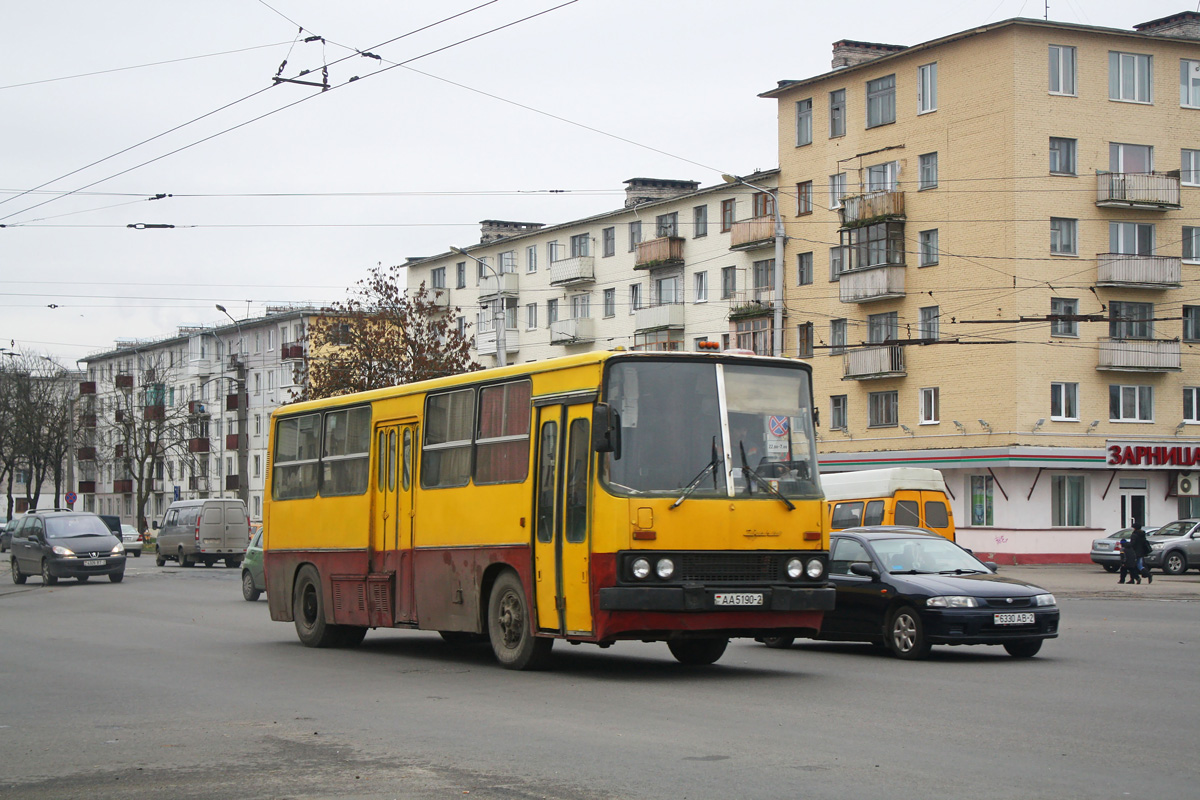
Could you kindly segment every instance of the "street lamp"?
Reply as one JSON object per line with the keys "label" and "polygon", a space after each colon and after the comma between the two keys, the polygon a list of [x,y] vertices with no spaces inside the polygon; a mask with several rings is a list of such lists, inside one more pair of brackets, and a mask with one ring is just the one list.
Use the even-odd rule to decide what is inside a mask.
{"label": "street lamp", "polygon": [[773,319],[773,355],[779,356],[783,355],[783,296],[784,246],[786,235],[779,204],[779,189],[771,190],[751,183],[740,177],[728,174],[722,174],[722,179],[729,184],[740,184],[772,196],[775,221],[775,257]]}
{"label": "street lamp", "polygon": [[500,312],[497,333],[497,338],[498,366],[502,367],[506,366],[506,341],[505,337],[506,319],[506,311],[503,296],[501,292],[500,276],[492,266],[485,261],[474,256],[457,247],[451,246],[449,251],[469,258],[488,269],[497,280],[497,296]]}

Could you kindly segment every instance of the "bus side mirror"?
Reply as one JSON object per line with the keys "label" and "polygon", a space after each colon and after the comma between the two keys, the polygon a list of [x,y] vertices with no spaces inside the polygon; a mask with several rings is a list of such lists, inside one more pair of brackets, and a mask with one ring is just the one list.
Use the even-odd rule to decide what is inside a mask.
{"label": "bus side mirror", "polygon": [[615,458],[620,459],[620,417],[616,410],[606,403],[596,403],[593,408],[592,431],[592,446],[594,451],[601,453],[609,452],[614,453]]}

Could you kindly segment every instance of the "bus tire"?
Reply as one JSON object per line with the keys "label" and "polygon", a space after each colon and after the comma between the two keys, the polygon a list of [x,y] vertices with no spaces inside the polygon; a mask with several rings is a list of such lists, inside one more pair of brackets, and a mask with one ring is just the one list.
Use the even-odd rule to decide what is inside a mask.
{"label": "bus tire", "polygon": [[452,646],[467,646],[488,643],[488,635],[469,632],[457,631],[438,631],[444,642]]}
{"label": "bus tire", "polygon": [[512,571],[505,571],[496,580],[489,598],[488,609],[488,633],[495,656],[504,668],[519,670],[544,668],[549,658],[554,639],[536,637],[529,605],[519,578]]}
{"label": "bus tire", "polygon": [[668,646],[671,653],[681,664],[693,666],[711,665],[717,661],[724,653],[728,645],[728,638],[704,638],[700,639],[682,639],[668,641]]}
{"label": "bus tire", "polygon": [[350,648],[358,647],[363,641],[369,628],[362,626],[340,625],[335,627],[339,628],[339,640],[335,646]]}
{"label": "bus tire", "polygon": [[319,574],[313,565],[304,565],[297,574],[293,594],[293,608],[294,622],[298,637],[305,646],[319,648],[331,647],[339,645],[343,634],[340,627],[326,622],[324,610],[324,601]]}

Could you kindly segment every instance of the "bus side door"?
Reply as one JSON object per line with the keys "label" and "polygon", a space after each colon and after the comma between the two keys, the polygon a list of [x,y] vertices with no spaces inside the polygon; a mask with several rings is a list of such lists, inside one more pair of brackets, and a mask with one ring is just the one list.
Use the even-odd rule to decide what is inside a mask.
{"label": "bus side door", "polygon": [[410,620],[412,611],[412,550],[414,459],[417,426],[412,424],[387,424],[376,427],[376,480],[374,486],[373,521],[371,539],[371,573],[394,575],[394,608],[396,622]]}
{"label": "bus side door", "polygon": [[535,603],[539,630],[583,636],[592,632],[592,621],[589,554],[589,517],[591,453],[590,432],[591,402],[569,405],[544,405],[539,408],[536,463],[537,467],[534,518]]}

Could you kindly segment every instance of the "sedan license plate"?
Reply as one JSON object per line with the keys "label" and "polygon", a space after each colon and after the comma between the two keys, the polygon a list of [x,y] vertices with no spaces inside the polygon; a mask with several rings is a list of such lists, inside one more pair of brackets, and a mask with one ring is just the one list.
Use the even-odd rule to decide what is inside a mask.
{"label": "sedan license plate", "polygon": [[106,565],[106,560],[88,560],[83,563],[83,566],[88,567],[100,567]]}
{"label": "sedan license plate", "polygon": [[994,624],[999,625],[1016,625],[1033,624],[1036,616],[1032,613],[996,613],[994,616]]}
{"label": "sedan license plate", "polygon": [[759,606],[763,605],[763,594],[759,593],[718,593],[714,595],[714,603],[718,606]]}

